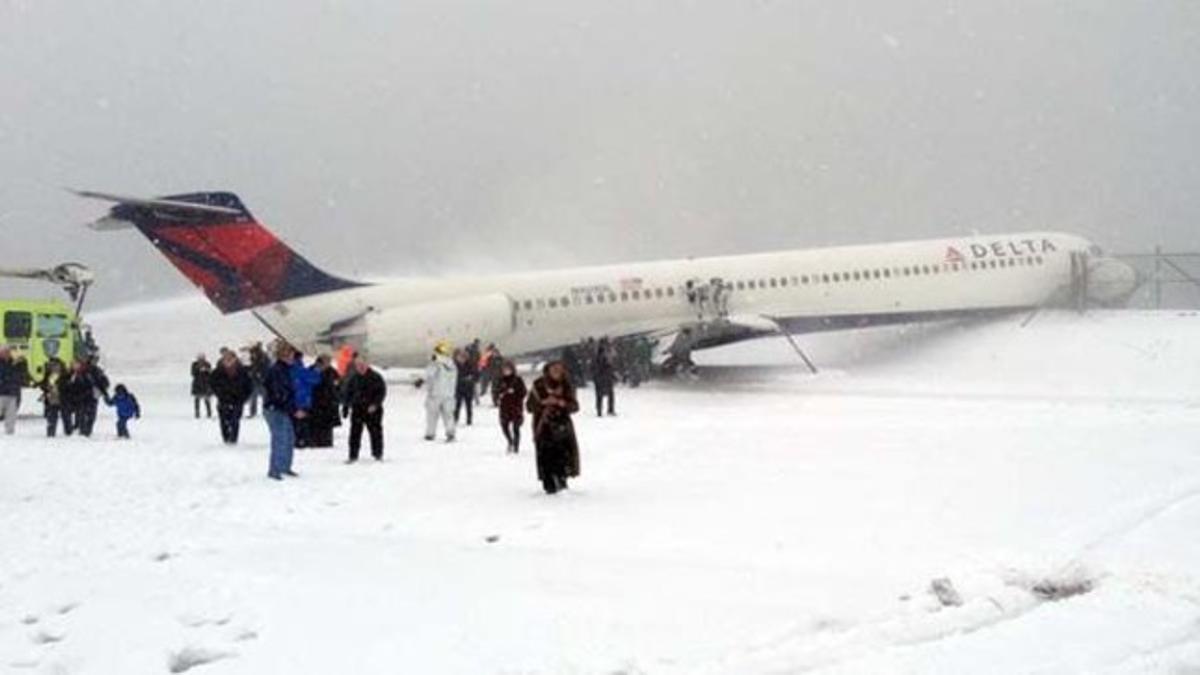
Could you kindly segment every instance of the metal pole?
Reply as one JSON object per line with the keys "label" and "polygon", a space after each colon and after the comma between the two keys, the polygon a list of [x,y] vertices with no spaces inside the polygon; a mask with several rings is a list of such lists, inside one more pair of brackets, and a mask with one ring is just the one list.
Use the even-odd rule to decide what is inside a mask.
{"label": "metal pole", "polygon": [[779,326],[779,331],[787,340],[809,369],[811,374],[816,375],[818,371],[815,365],[807,355],[800,347],[793,338],[786,330]]}
{"label": "metal pole", "polygon": [[1161,309],[1162,305],[1162,249],[1161,245],[1156,245],[1155,250],[1154,292],[1155,306],[1156,309]]}
{"label": "metal pole", "polygon": [[1078,296],[1078,312],[1082,314],[1086,313],[1087,307],[1089,279],[1089,266],[1086,253],[1080,253],[1080,286]]}

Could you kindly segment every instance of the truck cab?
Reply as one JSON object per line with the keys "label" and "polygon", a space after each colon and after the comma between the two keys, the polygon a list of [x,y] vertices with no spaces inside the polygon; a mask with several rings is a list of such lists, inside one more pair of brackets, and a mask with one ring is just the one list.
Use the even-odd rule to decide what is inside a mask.
{"label": "truck cab", "polygon": [[77,316],[66,304],[56,301],[0,300],[0,328],[3,334],[0,338],[0,344],[9,345],[16,359],[25,359],[30,384],[40,382],[45,373],[47,364],[55,358],[68,365],[85,350]]}

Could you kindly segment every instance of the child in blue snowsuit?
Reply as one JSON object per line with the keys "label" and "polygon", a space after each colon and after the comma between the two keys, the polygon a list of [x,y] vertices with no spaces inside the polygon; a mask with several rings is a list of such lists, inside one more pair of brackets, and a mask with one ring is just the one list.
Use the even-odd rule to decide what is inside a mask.
{"label": "child in blue snowsuit", "polygon": [[135,396],[122,384],[118,384],[114,390],[114,395],[107,401],[108,405],[116,409],[117,417],[117,433],[119,438],[129,439],[128,421],[132,418],[140,418],[140,406]]}

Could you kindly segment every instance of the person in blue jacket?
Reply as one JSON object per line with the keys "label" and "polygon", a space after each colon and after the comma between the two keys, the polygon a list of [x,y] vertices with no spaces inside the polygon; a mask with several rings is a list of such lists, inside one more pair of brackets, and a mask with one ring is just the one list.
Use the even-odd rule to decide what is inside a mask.
{"label": "person in blue jacket", "polygon": [[116,426],[118,438],[126,439],[131,438],[128,428],[128,423],[130,419],[136,418],[140,419],[141,411],[137,398],[122,384],[117,384],[114,390],[114,395],[105,401],[109,406],[115,408],[117,416]]}
{"label": "person in blue jacket", "polygon": [[295,361],[295,350],[284,341],[278,340],[274,347],[275,362],[266,371],[263,383],[263,411],[270,435],[271,450],[269,464],[268,477],[274,480],[282,480],[283,476],[299,476],[291,469],[295,445],[295,432],[293,420],[302,420],[307,414],[297,407],[295,387],[292,368]]}
{"label": "person in blue jacket", "polygon": [[297,410],[304,412],[303,416],[294,417],[295,447],[302,448],[311,446],[309,429],[314,398],[314,391],[321,381],[321,373],[305,365],[303,354],[297,351],[290,367],[295,395],[295,406]]}

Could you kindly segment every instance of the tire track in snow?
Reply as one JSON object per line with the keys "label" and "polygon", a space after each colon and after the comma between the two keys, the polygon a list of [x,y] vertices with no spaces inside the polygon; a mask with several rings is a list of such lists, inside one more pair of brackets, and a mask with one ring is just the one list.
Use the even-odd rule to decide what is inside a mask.
{"label": "tire track in snow", "polygon": [[1200,496],[1200,484],[1193,484],[1176,492],[1163,500],[1159,500],[1139,508],[1120,520],[1118,524],[1107,529],[1087,543],[1059,570],[1063,571],[1081,565],[1084,558],[1103,546],[1117,541],[1137,531],[1156,519],[1175,509],[1185,503]]}
{"label": "tire track in snow", "polygon": [[793,627],[758,644],[745,647],[712,663],[691,670],[707,673],[744,672],[782,673],[805,673],[837,668],[899,648],[916,647],[970,634],[1024,617],[1046,603],[1017,582],[993,577],[987,587],[967,592],[968,599],[961,607],[941,607],[931,598],[924,605],[914,601],[899,608],[882,611],[873,618],[849,624],[843,621],[814,623],[810,628]]}

